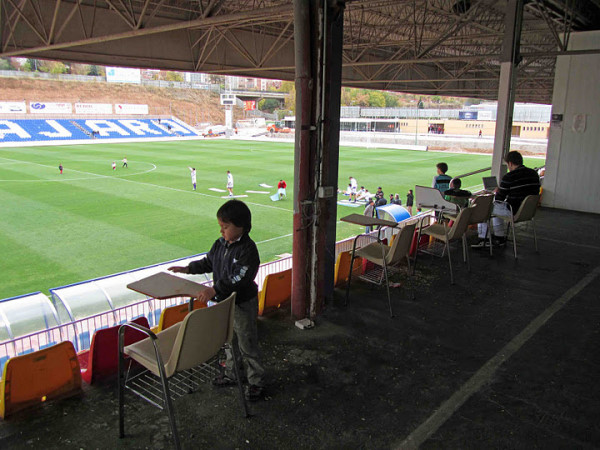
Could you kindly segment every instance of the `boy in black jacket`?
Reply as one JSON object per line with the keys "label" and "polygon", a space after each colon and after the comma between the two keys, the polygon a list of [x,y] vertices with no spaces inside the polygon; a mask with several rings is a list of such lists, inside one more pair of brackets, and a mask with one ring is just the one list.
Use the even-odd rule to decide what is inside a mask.
{"label": "boy in black jacket", "polygon": [[[245,365],[248,383],[246,390],[246,399],[253,401],[260,399],[263,393],[264,379],[264,369],[260,361],[256,321],[258,307],[257,286],[254,281],[260,262],[256,245],[249,235],[251,228],[251,213],[246,204],[238,200],[230,200],[221,206],[217,213],[217,218],[221,231],[221,237],[215,242],[205,258],[191,262],[187,267],[177,266],[170,267],[169,271],[192,274],[213,273],[213,286],[198,293],[198,301],[206,302],[212,299],[219,301],[225,299],[233,292],[237,292],[234,322],[234,332]],[[231,386],[236,384],[233,368],[233,354],[227,350],[227,356],[225,374],[215,379],[212,383],[217,386]]]}

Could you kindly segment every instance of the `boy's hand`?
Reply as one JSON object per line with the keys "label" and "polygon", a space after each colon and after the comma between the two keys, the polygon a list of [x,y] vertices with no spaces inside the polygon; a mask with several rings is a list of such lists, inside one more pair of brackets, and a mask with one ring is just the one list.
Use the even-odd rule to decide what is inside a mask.
{"label": "boy's hand", "polygon": [[172,266],[167,269],[168,270],[177,273],[189,273],[188,271],[188,267],[186,266]]}
{"label": "boy's hand", "polygon": [[198,301],[206,303],[207,302],[213,298],[216,294],[215,288],[211,287],[206,288],[206,289],[199,291],[196,297]]}

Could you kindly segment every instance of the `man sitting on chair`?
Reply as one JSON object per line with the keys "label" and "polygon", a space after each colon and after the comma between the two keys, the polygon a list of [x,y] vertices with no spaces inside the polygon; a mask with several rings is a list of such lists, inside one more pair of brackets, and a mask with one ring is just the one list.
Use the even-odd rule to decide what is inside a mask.
{"label": "man sitting on chair", "polygon": [[445,200],[449,201],[458,205],[462,208],[469,207],[469,199],[472,195],[470,191],[464,190],[461,189],[462,183],[460,178],[455,178],[450,181],[450,188],[444,192],[444,196]]}
{"label": "man sitting on chair", "polygon": [[[521,154],[516,151],[511,151],[506,155],[505,160],[508,167],[508,171],[501,180],[499,188],[496,189],[493,211],[494,216],[510,217],[512,207],[512,213],[515,215],[523,200],[530,195],[538,195],[540,190],[540,180],[536,171],[523,165],[523,159]],[[498,244],[503,244],[505,240],[505,232],[503,220],[498,217],[492,217],[493,234],[492,239]],[[478,233],[480,242],[474,247],[481,247],[485,246],[485,239],[487,232],[487,224],[481,222],[478,226]]]}

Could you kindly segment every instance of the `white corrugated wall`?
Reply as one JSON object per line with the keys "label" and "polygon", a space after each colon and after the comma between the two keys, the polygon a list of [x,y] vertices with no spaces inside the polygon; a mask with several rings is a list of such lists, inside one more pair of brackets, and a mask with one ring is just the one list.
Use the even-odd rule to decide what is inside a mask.
{"label": "white corrugated wall", "polygon": [[[557,208],[596,213],[600,212],[600,54],[573,56],[561,56],[557,60],[553,98],[553,115],[562,113],[562,122],[552,121],[549,136],[545,178],[544,182],[543,205]],[[600,49],[600,32],[573,33],[570,38],[569,50]]]}

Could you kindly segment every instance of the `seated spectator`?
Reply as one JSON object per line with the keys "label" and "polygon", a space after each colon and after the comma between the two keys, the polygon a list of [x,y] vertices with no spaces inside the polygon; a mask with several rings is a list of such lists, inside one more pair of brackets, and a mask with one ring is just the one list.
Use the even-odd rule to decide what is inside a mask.
{"label": "seated spectator", "polygon": [[462,183],[460,178],[454,178],[450,183],[450,188],[444,192],[444,198],[449,201],[458,205],[462,208],[469,207],[469,199],[472,195],[471,191],[463,190],[461,188]]}
{"label": "seated spectator", "polygon": [[[508,168],[508,172],[503,177],[495,193],[495,200],[493,211],[493,216],[510,217],[512,208],[513,215],[517,212],[523,200],[530,195],[538,195],[540,191],[540,180],[537,171],[524,166],[522,155],[516,151],[510,151],[505,158]],[[492,217],[492,237],[493,243],[501,245],[505,243],[505,232],[504,221],[499,217]],[[478,225],[479,244],[474,245],[475,248],[480,248],[485,246],[485,240],[487,232],[487,224],[482,223]]]}

